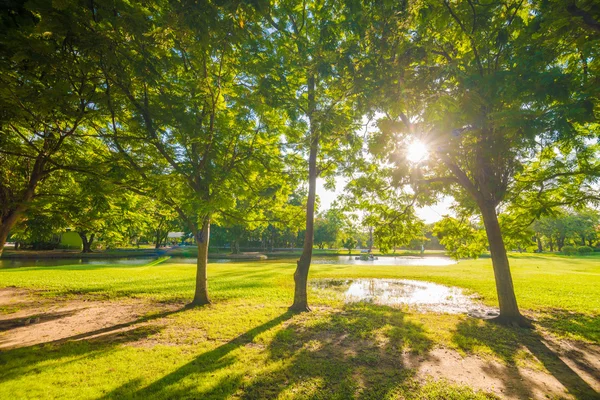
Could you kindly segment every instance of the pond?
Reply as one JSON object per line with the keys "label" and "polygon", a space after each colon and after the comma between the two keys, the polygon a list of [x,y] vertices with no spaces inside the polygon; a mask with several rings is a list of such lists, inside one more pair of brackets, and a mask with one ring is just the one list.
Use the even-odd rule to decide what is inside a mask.
{"label": "pond", "polygon": [[395,265],[408,266],[444,266],[456,264],[456,261],[448,257],[438,256],[417,257],[415,256],[381,256],[374,260],[356,260],[354,255],[350,256],[315,256],[311,259],[313,264],[343,264],[360,265],[383,266],[391,266]]}
{"label": "pond", "polygon": [[[147,264],[157,260],[157,257],[130,257],[108,258],[58,258],[51,258],[38,259],[28,258],[0,259],[0,268],[39,267],[86,265],[102,265],[106,264],[127,265],[134,266]],[[315,256],[312,260],[313,264],[359,265],[374,266],[443,266],[455,264],[455,261],[447,257],[434,256],[428,257],[414,257],[408,256],[386,257],[379,257],[379,259],[370,261],[356,260],[354,256]],[[298,257],[284,258],[273,257],[266,260],[222,259],[209,259],[209,264],[222,263],[241,262],[245,263],[266,262],[294,262]],[[197,259],[192,257],[172,257],[162,262],[166,264],[196,264]]]}
{"label": "pond", "polygon": [[345,280],[329,279],[312,281],[311,285],[318,290],[332,289],[343,294],[346,303],[365,302],[380,305],[397,306],[408,306],[419,311],[455,314],[469,314],[481,317],[492,317],[497,315],[494,309],[484,306],[475,295],[468,295],[460,288],[446,286],[430,282],[413,280],[397,279],[349,279]]}

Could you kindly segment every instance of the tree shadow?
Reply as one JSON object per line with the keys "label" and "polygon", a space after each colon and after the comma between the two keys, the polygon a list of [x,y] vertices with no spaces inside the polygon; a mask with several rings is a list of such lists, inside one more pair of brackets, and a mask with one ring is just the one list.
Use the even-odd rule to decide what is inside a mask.
{"label": "tree shadow", "polygon": [[538,389],[544,392],[544,387],[539,383],[523,377],[518,367],[519,363],[528,358],[536,360],[571,394],[579,399],[599,399],[598,393],[580,375],[565,362],[566,356],[552,349],[545,338],[538,332],[527,329],[500,326],[494,323],[471,319],[467,319],[458,324],[451,340],[462,350],[466,352],[473,352],[478,346],[485,346],[505,364],[505,368],[500,369],[492,364],[488,365],[486,372],[491,375],[499,377],[505,384],[507,394],[522,398],[531,398],[534,390]]}
{"label": "tree shadow", "polygon": [[600,315],[591,315],[563,310],[552,309],[544,311],[542,315],[538,317],[537,322],[539,325],[561,336],[578,335],[594,343],[600,343]]}
{"label": "tree shadow", "polygon": [[69,338],[59,342],[46,343],[32,346],[0,351],[0,383],[19,378],[31,373],[39,373],[41,366],[52,362],[53,367],[66,365],[78,362],[84,359],[92,359],[111,352],[119,345],[139,341],[158,333],[165,327],[157,325],[145,325],[124,332],[120,331],[108,333],[99,338],[83,341],[74,341]]}
{"label": "tree shadow", "polygon": [[[131,380],[110,392],[103,398],[177,398],[190,397],[208,399],[224,399],[232,396],[251,399],[274,398],[286,391],[300,397],[347,398],[383,398],[391,393],[400,385],[415,376],[415,370],[409,366],[409,360],[423,356],[431,350],[433,343],[427,336],[422,326],[406,319],[402,311],[390,307],[367,304],[346,305],[342,310],[319,312],[296,315],[288,312],[255,327],[222,345],[206,352],[147,386],[140,389],[141,379]],[[251,369],[239,365],[241,353],[235,351],[248,352],[255,348],[261,355]],[[281,325],[266,341],[256,341],[257,336]],[[199,391],[197,383],[203,376],[210,382],[210,388]]]}
{"label": "tree shadow", "polygon": [[[186,309],[184,306],[180,308],[146,315],[127,322],[74,335],[68,337],[29,346],[9,349],[0,351],[0,371],[0,382],[9,380],[20,376],[36,369],[38,364],[54,360],[64,359],[68,360],[64,364],[72,363],[84,358],[95,356],[109,351],[120,344],[136,342],[156,334],[163,330],[166,326],[159,324],[152,325],[146,323],[178,313]],[[145,324],[140,326],[134,325]]]}
{"label": "tree shadow", "polygon": [[303,398],[385,398],[398,387],[415,376],[415,370],[409,366],[411,359],[421,357],[430,351],[433,344],[419,324],[406,320],[404,312],[393,308],[368,304],[347,305],[340,311],[326,314],[315,321],[310,319],[294,321],[278,332],[268,346],[269,361],[281,367],[258,376],[239,390],[238,396],[249,399],[274,398],[283,394],[291,394]]}
{"label": "tree shadow", "polygon": [[70,316],[76,313],[81,310],[75,309],[71,310],[59,311],[47,313],[36,314],[8,319],[0,319],[0,332],[8,331],[19,327],[42,323],[51,321],[59,319]]}
{"label": "tree shadow", "polygon": [[[230,354],[235,350],[251,343],[258,335],[271,329],[291,318],[294,314],[289,311],[277,317],[257,326],[214,349],[203,353],[191,361],[143,388],[139,388],[140,380],[129,381],[101,398],[151,398],[160,393],[161,397],[170,398],[177,398],[190,397],[192,390],[184,385],[176,385],[182,380],[190,375],[211,373],[228,367],[236,362],[236,357]],[[244,376],[238,373],[222,378],[208,391],[203,393],[201,398],[222,399],[227,398],[237,390]]]}

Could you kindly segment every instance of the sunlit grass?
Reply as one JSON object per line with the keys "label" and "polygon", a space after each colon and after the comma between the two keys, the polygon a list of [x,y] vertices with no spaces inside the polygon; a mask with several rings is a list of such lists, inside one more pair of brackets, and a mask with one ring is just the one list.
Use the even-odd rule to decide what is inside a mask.
{"label": "sunlit grass", "polygon": [[[451,347],[464,354],[481,354],[509,364],[527,361],[522,348],[535,340],[536,334],[525,330],[504,328],[456,315],[425,314],[365,304],[345,305],[341,296],[331,291],[310,290],[312,313],[293,315],[287,312],[293,293],[294,262],[211,264],[209,268],[209,290],[214,304],[205,308],[183,309],[166,317],[166,323],[148,316],[148,323],[125,334],[115,334],[99,341],[80,341],[10,350],[0,354],[0,398],[290,398],[346,398],[356,396],[369,399],[396,398],[485,398],[467,388],[435,382],[420,383],[414,379],[412,369],[402,367],[401,353],[423,355],[436,346]],[[528,314],[539,319],[539,324],[557,336],[599,342],[598,316],[600,308],[600,264],[597,257],[575,258],[529,254],[510,256],[519,304]],[[108,260],[106,265],[71,265],[0,270],[0,286],[14,286],[42,290],[45,296],[85,297],[118,300],[137,297],[148,301],[183,304],[192,299],[195,269],[194,265],[162,264],[151,266],[110,265]],[[443,267],[312,265],[310,279],[371,277],[421,279],[465,288],[480,295],[484,302],[494,306],[496,299],[491,260],[481,259]]]}

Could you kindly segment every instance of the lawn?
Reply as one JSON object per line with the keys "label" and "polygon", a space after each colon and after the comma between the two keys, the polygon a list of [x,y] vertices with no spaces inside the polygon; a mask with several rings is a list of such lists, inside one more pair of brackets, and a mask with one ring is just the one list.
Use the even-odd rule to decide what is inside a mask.
{"label": "lawn", "polygon": [[[293,292],[293,262],[214,264],[209,265],[209,289],[214,305],[189,310],[183,305],[193,297],[194,265],[164,264],[140,266],[107,265],[17,268],[0,270],[0,286],[44,290],[36,296],[67,303],[70,299],[124,303],[135,299],[159,308],[139,316],[126,331],[112,331],[108,326],[100,339],[88,337],[12,349],[0,352],[0,398],[242,398],[416,398],[486,398],[494,396],[461,384],[418,377],[414,364],[442,347],[466,357],[479,357],[507,368],[506,379],[519,382],[519,365],[554,376],[574,398],[593,398],[595,392],[544,344],[547,337],[597,344],[600,340],[600,257],[566,257],[527,254],[510,256],[516,292],[522,310],[536,321],[536,330],[507,328],[457,315],[424,314],[409,310],[365,304],[345,304],[339,292],[311,289],[312,313],[294,315],[287,312]],[[342,265],[313,265],[310,279],[371,277],[420,279],[464,288],[481,296],[482,301],[493,306],[496,302],[493,275],[489,258],[442,267],[373,267]],[[0,308],[5,319],[19,310],[19,305]],[[517,398],[532,389],[522,383]]]}

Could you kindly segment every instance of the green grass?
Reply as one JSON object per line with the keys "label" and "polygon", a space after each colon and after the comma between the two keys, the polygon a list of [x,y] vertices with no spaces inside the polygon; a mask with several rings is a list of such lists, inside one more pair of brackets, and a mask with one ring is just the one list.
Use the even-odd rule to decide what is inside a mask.
{"label": "green grass", "polygon": [[[155,313],[140,317],[145,323],[126,333],[110,333],[101,339],[74,341],[21,348],[0,353],[0,398],[229,398],[357,398],[374,399],[397,398],[417,399],[428,398],[450,399],[487,398],[485,394],[442,382],[419,382],[414,377],[414,370],[405,367],[402,354],[420,358],[437,346],[447,346],[466,354],[478,354],[512,365],[532,361],[540,368],[558,376],[568,375],[554,355],[545,350],[539,331],[506,328],[456,315],[421,314],[408,310],[365,304],[344,304],[340,295],[334,291],[310,289],[312,313],[293,315],[287,312],[293,291],[293,262],[209,264],[209,289],[214,305],[190,310],[180,307],[173,313]],[[598,343],[600,339],[600,258],[530,255],[511,255],[511,261],[517,295],[521,307],[538,321],[538,327],[558,336]],[[44,290],[45,296],[115,299],[140,298],[151,302],[184,303],[192,298],[195,272],[194,265],[161,264],[151,266],[81,265],[22,268],[0,270],[0,286],[13,286]],[[490,259],[481,259],[444,267],[373,267],[341,265],[315,265],[311,267],[310,279],[371,277],[420,279],[462,287],[479,294],[484,302],[494,305],[496,298]],[[585,399],[585,390],[573,383],[566,383],[567,389]]]}

